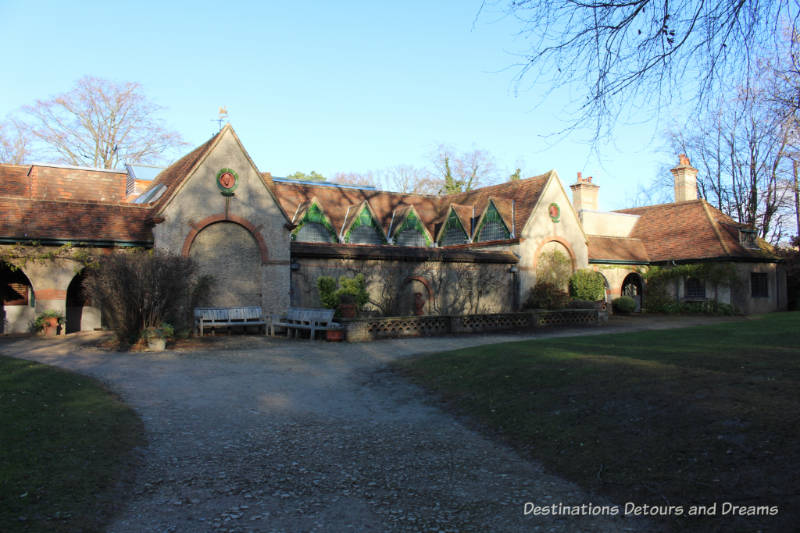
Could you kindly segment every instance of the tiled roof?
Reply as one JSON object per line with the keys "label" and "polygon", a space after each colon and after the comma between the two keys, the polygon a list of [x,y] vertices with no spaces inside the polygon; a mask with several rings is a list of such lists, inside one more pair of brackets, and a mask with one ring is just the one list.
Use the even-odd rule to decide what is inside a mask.
{"label": "tiled roof", "polygon": [[56,239],[75,241],[117,241],[151,243],[153,239],[150,222],[151,209],[127,204],[112,204],[81,202],[33,200],[10,197],[0,197],[0,236],[6,238],[31,239],[35,240]]}
{"label": "tiled roof", "polygon": [[588,254],[590,261],[622,261],[638,263],[644,263],[649,262],[649,257],[645,249],[644,245],[640,239],[602,236],[598,235],[588,235]]}
{"label": "tiled roof", "polygon": [[16,196],[40,200],[90,201],[114,203],[125,201],[127,173],[124,172],[56,165],[39,164],[27,165],[4,165],[0,166],[0,195]]}
{"label": "tiled roof", "polygon": [[641,239],[652,262],[728,258],[771,258],[769,252],[746,248],[739,243],[738,231],[743,225],[737,223],[710,205],[704,199],[619,210],[618,212],[639,215],[639,219],[629,237]]}
{"label": "tiled roof", "polygon": [[[468,232],[475,231],[473,217],[478,218],[487,206],[490,198],[495,199],[498,210],[510,229],[514,227],[518,234],[532,211],[551,173],[535,177],[496,185],[473,191],[438,197],[434,196],[316,185],[279,181],[272,184],[275,194],[284,210],[292,216],[297,211],[299,206],[315,197],[338,233],[346,222],[345,215],[349,207],[368,202],[384,231],[388,233],[393,214],[396,222],[400,210],[412,205],[423,223],[431,235],[437,235],[452,205]],[[511,214],[513,209],[515,221],[512,227]]]}
{"label": "tiled roof", "polygon": [[30,195],[28,172],[31,165],[22,165],[0,164],[0,195],[27,197]]}
{"label": "tiled roof", "polygon": [[385,233],[388,232],[394,210],[413,204],[422,221],[430,231],[439,214],[440,199],[432,196],[386,192],[382,191],[301,184],[279,181],[273,183],[273,190],[284,211],[293,216],[299,205],[312,200],[315,196],[322,210],[329,218],[337,233],[342,230],[348,208],[353,206],[357,206],[367,200]]}
{"label": "tiled roof", "polygon": [[[513,181],[447,196],[448,202],[466,205],[475,206],[475,216],[480,217],[488,204],[489,198],[514,200],[514,220],[513,227],[518,235],[521,231],[523,226],[532,212],[547,181],[551,175],[552,171],[535,177]],[[510,202],[497,201],[496,206],[507,224],[509,232],[512,228]]]}

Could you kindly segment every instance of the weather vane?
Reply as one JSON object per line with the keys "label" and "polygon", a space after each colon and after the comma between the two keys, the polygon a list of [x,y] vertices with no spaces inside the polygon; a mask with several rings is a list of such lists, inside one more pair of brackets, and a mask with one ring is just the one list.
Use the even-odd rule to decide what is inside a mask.
{"label": "weather vane", "polygon": [[212,121],[216,121],[218,124],[218,131],[220,131],[224,122],[228,121],[228,112],[225,106],[221,106],[218,112],[218,116],[216,119],[212,119]]}

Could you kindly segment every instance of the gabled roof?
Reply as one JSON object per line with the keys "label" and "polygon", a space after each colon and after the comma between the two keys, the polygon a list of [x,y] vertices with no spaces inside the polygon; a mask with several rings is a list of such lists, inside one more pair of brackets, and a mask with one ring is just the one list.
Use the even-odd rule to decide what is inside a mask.
{"label": "gabled roof", "polygon": [[363,211],[366,210],[369,214],[370,218],[377,227],[377,229],[381,237],[385,242],[386,238],[386,230],[379,221],[375,213],[372,209],[369,202],[363,201],[356,205],[348,206],[344,220],[344,224],[341,228],[340,233],[341,238],[346,239],[354,224],[358,219]]}
{"label": "gabled roof", "polygon": [[[545,186],[553,171],[542,174],[534,177],[508,182],[447,196],[448,201],[454,203],[475,206],[475,213],[483,213],[490,198],[514,200],[514,224],[517,235],[519,234],[532,212]],[[506,222],[510,231],[511,227],[510,202],[501,206],[496,204]]]}
{"label": "gabled roof", "polygon": [[210,152],[212,148],[221,137],[228,125],[207,141],[163,170],[153,181],[151,188],[161,185],[165,187],[165,191],[154,204],[156,211],[160,211],[169,201],[173,196],[180,185]]}
{"label": "gabled roof", "polygon": [[620,210],[620,213],[634,214],[640,216],[629,237],[641,239],[652,262],[734,258],[767,259],[775,257],[767,251],[746,248],[739,243],[739,229],[747,227],[737,223],[702,199]]}
{"label": "gabled roof", "polygon": [[397,209],[394,214],[390,231],[389,238],[394,239],[395,236],[405,224],[408,219],[413,216],[419,221],[426,240],[432,243],[434,240],[418,213],[413,205],[408,205]]}
{"label": "gabled roof", "polygon": [[26,197],[30,196],[28,173],[31,165],[22,165],[0,164],[0,195]]}
{"label": "gabled roof", "polygon": [[476,241],[480,238],[478,234],[482,229],[483,224],[492,206],[493,206],[510,236],[515,229],[513,225],[512,214],[515,209],[515,201],[503,198],[498,198],[490,197],[486,207],[475,222],[474,235],[471,237]]}

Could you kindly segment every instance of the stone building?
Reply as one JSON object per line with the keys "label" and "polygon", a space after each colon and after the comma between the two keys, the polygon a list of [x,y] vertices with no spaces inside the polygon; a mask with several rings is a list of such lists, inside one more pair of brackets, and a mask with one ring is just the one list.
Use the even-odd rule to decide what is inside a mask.
{"label": "stone building", "polygon": [[675,298],[711,298],[733,304],[746,313],[786,308],[785,277],[775,256],[761,246],[751,230],[735,222],[697,197],[696,172],[683,155],[675,170],[676,203],[601,213],[597,208],[598,185],[579,175],[570,200],[555,170],[538,176],[446,196],[404,194],[343,185],[293,182],[259,171],[230,125],[165,170],[128,166],[123,172],[44,164],[0,166],[0,285],[3,289],[3,332],[25,331],[37,313],[51,308],[67,315],[66,332],[100,328],[101,314],[82,293],[82,254],[110,253],[125,247],[146,247],[191,256],[216,279],[208,304],[218,306],[260,305],[266,312],[280,312],[291,306],[319,306],[315,280],[322,275],[365,274],[371,294],[371,312],[383,314],[450,314],[517,310],[535,282],[542,257],[557,252],[567,259],[570,270],[593,268],[605,276],[608,300],[625,292],[647,306],[643,273],[653,265],[706,262],[733,262],[743,282],[731,287],[699,284],[697,280],[674,280]]}

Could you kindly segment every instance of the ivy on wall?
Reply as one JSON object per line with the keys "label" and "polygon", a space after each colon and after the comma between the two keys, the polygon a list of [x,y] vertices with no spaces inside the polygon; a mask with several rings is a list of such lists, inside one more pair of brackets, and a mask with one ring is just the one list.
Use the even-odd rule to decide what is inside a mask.
{"label": "ivy on wall", "polygon": [[5,246],[0,246],[0,262],[6,263],[13,272],[30,263],[43,264],[58,259],[74,260],[77,264],[75,269],[76,273],[86,267],[94,267],[100,255],[86,247],[68,242],[60,246],[45,246],[36,241],[32,241],[28,243],[17,243]]}

